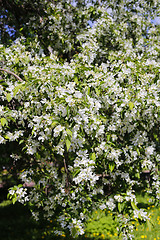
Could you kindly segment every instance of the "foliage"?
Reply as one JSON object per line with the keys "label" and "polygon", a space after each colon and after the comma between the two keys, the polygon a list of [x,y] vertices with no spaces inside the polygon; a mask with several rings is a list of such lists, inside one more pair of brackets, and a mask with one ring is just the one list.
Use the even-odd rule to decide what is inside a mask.
{"label": "foliage", "polygon": [[[41,24],[33,24],[32,19],[28,29],[32,36],[32,41],[28,38],[17,38],[8,48],[1,44],[1,60],[0,113],[1,118],[0,133],[0,144],[4,158],[8,148],[8,159],[12,158],[14,163],[21,170],[20,177],[23,183],[34,183],[33,188],[29,191],[22,186],[13,187],[9,192],[10,197],[24,204],[28,203],[36,220],[45,219],[49,221],[54,221],[56,234],[77,237],[84,234],[84,225],[90,212],[97,207],[109,210],[118,221],[119,233],[122,232],[123,239],[132,239],[133,219],[137,218],[141,223],[149,218],[145,209],[138,207],[135,192],[142,189],[149,193],[158,204],[160,198],[159,163],[160,159],[159,136],[160,107],[159,102],[160,81],[159,76],[159,58],[160,50],[158,41],[159,27],[150,21],[158,14],[159,8],[158,1],[112,1],[99,3],[87,4],[82,0],[76,5],[65,5],[65,1],[55,2],[52,7],[50,1],[40,1],[49,6],[46,10],[46,19],[53,17],[54,21],[43,20]],[[69,20],[73,28],[68,27],[68,21],[65,14],[69,9],[75,17],[82,7],[87,10],[83,12],[86,26],[93,13],[96,17],[92,27],[79,27]],[[72,30],[76,35],[78,52],[73,51],[71,55],[61,57],[61,52],[68,53],[74,48]],[[47,47],[42,44],[40,36],[30,29],[31,25],[38,31],[44,21],[42,38]],[[55,34],[54,30],[55,26],[61,36],[61,43],[56,45]],[[144,171],[148,171],[149,175],[148,180],[143,179]],[[49,43],[44,37],[48,35]],[[54,4],[58,7],[59,14],[57,17],[57,8]],[[50,51],[45,53],[48,46]],[[56,26],[55,19],[59,19]]]}
{"label": "foliage", "polygon": [[[92,1],[80,1],[64,0],[59,1],[39,0],[41,1],[33,0],[35,1],[27,0],[25,1],[21,0],[15,1],[5,0],[1,0],[2,4],[2,7],[0,11],[1,19],[1,41],[4,45],[10,41],[8,40],[14,40],[18,37],[23,36],[29,41],[33,40],[36,34],[40,43],[44,50],[47,55],[49,51],[56,51],[63,58],[71,59],[71,58],[75,53],[78,49],[79,43],[77,39],[77,36],[89,27],[88,21],[90,20],[94,21],[100,15],[96,9],[99,5],[98,1],[92,3]],[[92,4],[91,5],[86,3],[89,2]]]}

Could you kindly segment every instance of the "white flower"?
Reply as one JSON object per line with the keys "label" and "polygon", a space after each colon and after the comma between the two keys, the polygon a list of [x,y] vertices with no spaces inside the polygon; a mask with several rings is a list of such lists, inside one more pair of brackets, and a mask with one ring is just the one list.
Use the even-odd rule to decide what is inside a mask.
{"label": "white flower", "polygon": [[117,202],[123,202],[124,199],[123,198],[121,195],[115,195],[114,198]]}
{"label": "white flower", "polygon": [[152,146],[150,146],[146,148],[145,151],[146,155],[148,156],[153,155],[155,148]]}
{"label": "white flower", "polygon": [[5,143],[6,140],[1,136],[0,137],[0,144]]}
{"label": "white flower", "polygon": [[103,125],[101,125],[98,130],[96,136],[97,137],[102,135],[103,133],[104,135],[105,126]]}
{"label": "white flower", "polygon": [[27,153],[30,155],[34,155],[32,154],[36,153],[36,148],[31,146],[28,146],[27,151]]}
{"label": "white flower", "polygon": [[109,198],[109,199],[106,203],[107,206],[112,212],[116,206],[115,202],[113,198]]}
{"label": "white flower", "polygon": [[3,115],[4,113],[3,108],[4,110],[4,106],[2,106],[4,105],[0,106],[0,115]]}
{"label": "white flower", "polygon": [[75,102],[75,100],[71,97],[73,96],[68,96],[65,100],[68,104],[69,106],[73,106]]}
{"label": "white flower", "polygon": [[107,208],[108,207],[104,204],[103,204],[98,207],[102,210],[103,210]]}
{"label": "white flower", "polygon": [[148,213],[143,210],[145,209],[141,209],[139,210],[134,210],[134,218],[135,218],[139,219],[137,218],[142,217],[144,221],[149,220],[149,218]]}
{"label": "white flower", "polygon": [[82,98],[82,96],[83,96],[81,92],[77,91],[75,91],[74,96],[76,98]]}
{"label": "white flower", "polygon": [[13,189],[9,190],[9,194],[12,195],[14,195],[15,191],[16,190],[11,190]]}
{"label": "white flower", "polygon": [[64,129],[65,128],[60,125],[58,125],[58,126],[54,128],[54,137],[55,137],[59,136],[60,132],[64,130]]}

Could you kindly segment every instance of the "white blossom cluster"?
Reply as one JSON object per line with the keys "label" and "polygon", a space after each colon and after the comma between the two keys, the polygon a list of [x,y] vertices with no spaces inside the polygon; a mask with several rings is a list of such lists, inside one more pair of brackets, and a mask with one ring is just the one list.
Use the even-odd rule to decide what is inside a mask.
{"label": "white blossom cluster", "polygon": [[29,202],[29,199],[27,195],[27,189],[22,187],[16,187],[18,188],[9,190],[9,193],[10,197],[14,197],[15,199],[15,201],[17,201],[23,204],[27,202],[28,200]]}

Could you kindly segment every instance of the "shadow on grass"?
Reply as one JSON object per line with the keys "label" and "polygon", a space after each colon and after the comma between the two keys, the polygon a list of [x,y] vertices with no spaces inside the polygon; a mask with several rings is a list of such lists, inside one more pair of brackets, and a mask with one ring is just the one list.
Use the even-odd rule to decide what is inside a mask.
{"label": "shadow on grass", "polygon": [[[27,207],[26,207],[19,203],[17,203],[14,205],[8,200],[2,199],[2,195],[1,194],[0,211],[0,239],[7,240],[44,240],[72,240],[72,238],[67,238],[55,236],[44,236],[43,232],[44,233],[46,225],[42,223],[37,222],[32,219],[31,214]],[[76,240],[94,240],[94,238],[89,238],[81,237]]]}
{"label": "shadow on grass", "polygon": [[31,219],[31,216],[27,208],[17,203],[15,205],[11,205],[9,201],[5,201],[0,204],[0,235],[1,239],[6,240],[37,240],[41,239],[41,235],[39,234],[40,226],[35,222]]}
{"label": "shadow on grass", "polygon": [[138,205],[138,208],[142,208],[147,209],[148,206],[149,208],[150,204],[144,203],[138,203],[137,207]]}

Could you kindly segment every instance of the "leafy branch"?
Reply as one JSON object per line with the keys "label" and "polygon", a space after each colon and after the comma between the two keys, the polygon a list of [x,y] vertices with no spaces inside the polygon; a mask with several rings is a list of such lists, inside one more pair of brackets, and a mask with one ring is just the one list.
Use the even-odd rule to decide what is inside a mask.
{"label": "leafy branch", "polygon": [[12,75],[20,81],[23,82],[23,81],[19,76],[12,72],[6,69],[0,68],[0,71],[8,72],[7,73]]}

